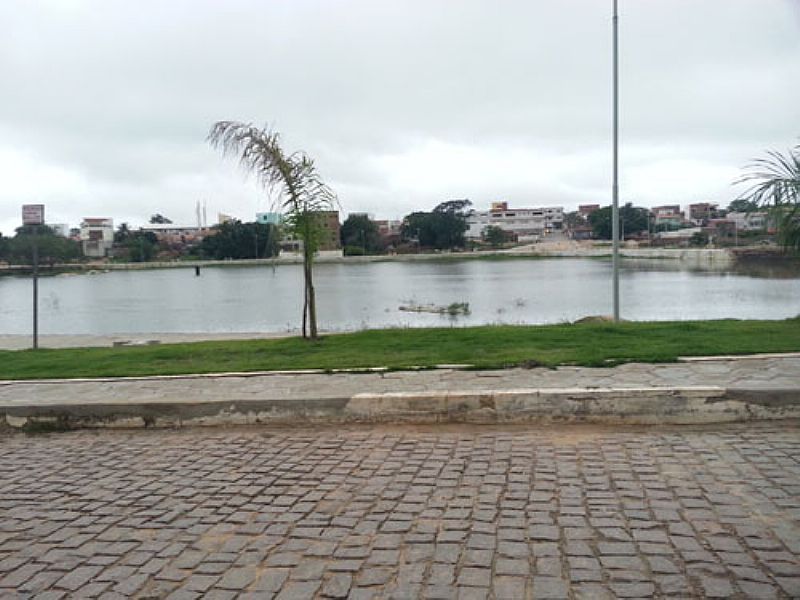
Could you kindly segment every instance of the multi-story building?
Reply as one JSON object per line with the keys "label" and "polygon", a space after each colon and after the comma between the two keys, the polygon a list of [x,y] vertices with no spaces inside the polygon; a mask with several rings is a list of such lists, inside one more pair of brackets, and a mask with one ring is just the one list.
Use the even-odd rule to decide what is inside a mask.
{"label": "multi-story building", "polygon": [[520,242],[535,241],[539,239],[544,235],[553,231],[562,229],[564,220],[563,207],[520,208],[516,209],[509,208],[507,202],[492,203],[490,211],[473,211],[467,215],[467,222],[468,228],[465,234],[466,239],[480,240],[488,226],[497,226],[505,232],[515,235]]}
{"label": "multi-story building", "polygon": [[582,217],[587,218],[594,212],[600,209],[600,204],[592,204],[588,205],[578,205],[578,212]]}
{"label": "multi-story building", "polygon": [[398,220],[376,220],[375,223],[378,229],[378,233],[385,245],[396,245],[400,243],[402,230],[402,221]]}
{"label": "multi-story building", "polygon": [[341,249],[340,236],[341,226],[339,220],[339,211],[319,211],[319,217],[321,220],[321,234],[319,246],[319,251],[333,251]]}
{"label": "multi-story building", "polygon": [[281,213],[275,212],[260,212],[256,214],[256,221],[258,224],[267,225],[269,224],[277,226],[281,225],[282,221],[282,217]]}
{"label": "multi-story building", "polygon": [[651,208],[651,213],[653,216],[653,222],[656,230],[665,228],[670,229],[675,229],[680,228],[683,224],[685,219],[684,214],[680,209],[680,205],[665,205]]}
{"label": "multi-story building", "polygon": [[84,218],[80,227],[80,238],[84,255],[88,257],[99,258],[107,257],[112,249],[114,237],[113,223],[113,219],[109,218]]}
{"label": "multi-story building", "polygon": [[[319,255],[334,256],[341,256],[342,252],[340,239],[341,231],[341,226],[339,220],[339,211],[319,211],[316,213],[320,219],[321,231],[318,248]],[[293,237],[289,231],[289,235],[281,241],[281,256],[291,256],[295,255],[299,256],[303,250],[303,240]]]}
{"label": "multi-story building", "polygon": [[761,211],[755,212],[728,212],[725,219],[732,222],[739,231],[754,231],[767,229],[769,224],[768,213]]}
{"label": "multi-story building", "polygon": [[718,205],[710,203],[696,203],[689,205],[689,219],[696,225],[705,225],[709,219],[716,218],[718,211]]}

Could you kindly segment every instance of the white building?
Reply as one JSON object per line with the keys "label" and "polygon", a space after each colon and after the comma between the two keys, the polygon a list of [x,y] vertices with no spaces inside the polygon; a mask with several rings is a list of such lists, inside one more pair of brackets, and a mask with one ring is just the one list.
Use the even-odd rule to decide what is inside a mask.
{"label": "white building", "polygon": [[183,226],[170,223],[165,224],[148,224],[140,227],[140,232],[153,233],[157,237],[159,241],[164,241],[170,243],[188,243],[201,241],[206,235],[213,234],[211,228],[199,226]]}
{"label": "white building", "polygon": [[113,219],[109,218],[84,218],[80,227],[80,238],[84,255],[90,257],[102,258],[108,256],[112,248],[114,238]]}
{"label": "white building", "polygon": [[514,234],[520,242],[536,241],[546,234],[563,228],[563,207],[522,208],[516,209],[509,208],[506,202],[493,203],[489,211],[472,211],[467,217],[468,229],[465,234],[467,239],[476,240],[481,239],[487,227],[492,226],[498,227],[504,231]]}
{"label": "white building", "polygon": [[768,212],[728,212],[725,218],[735,223],[736,229],[743,231],[763,230],[767,228],[768,224]]}

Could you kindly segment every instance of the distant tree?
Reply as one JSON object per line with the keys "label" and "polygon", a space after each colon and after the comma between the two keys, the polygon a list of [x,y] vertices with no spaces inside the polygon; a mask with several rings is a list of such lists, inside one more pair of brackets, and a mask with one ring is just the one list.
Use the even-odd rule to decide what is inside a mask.
{"label": "distant tree", "polygon": [[730,212],[750,212],[754,211],[758,209],[758,205],[756,202],[742,198],[739,198],[734,200],[728,205],[727,210]]}
{"label": "distant tree", "polygon": [[467,215],[467,210],[472,204],[470,200],[466,199],[460,199],[443,202],[433,209],[434,214],[439,216],[437,224],[438,233],[437,240],[437,247],[444,247],[455,248],[464,247],[465,243],[465,239],[464,234],[468,228],[466,219]]}
{"label": "distant tree", "polygon": [[114,234],[114,243],[117,244],[125,242],[131,234],[129,226],[125,221],[119,225],[117,230]]}
{"label": "distant tree", "polygon": [[7,242],[6,254],[8,262],[19,262],[25,264],[31,264],[33,260],[33,248],[35,243],[38,249],[39,262],[45,264],[52,264],[77,260],[81,255],[81,249],[79,244],[73,240],[58,235],[49,227],[45,225],[38,226],[23,226],[16,229],[16,235]]}
{"label": "distant tree", "polygon": [[465,210],[472,205],[471,201],[467,199],[456,199],[443,202],[438,205],[434,208],[434,212],[439,213],[458,214],[464,216],[465,214]]}
{"label": "distant tree", "polygon": [[580,212],[576,211],[565,213],[564,218],[564,224],[566,229],[572,229],[576,227],[581,227],[586,225],[587,221],[585,217]]}
{"label": "distant tree", "polygon": [[351,249],[358,248],[362,250],[361,254],[374,254],[382,251],[382,246],[377,224],[366,215],[358,215],[350,214],[341,227],[340,237],[342,246],[346,249],[346,254],[355,254]]}
{"label": "distant tree", "polygon": [[278,190],[282,197],[281,207],[285,216],[284,225],[303,242],[304,301],[303,305],[302,328],[303,337],[316,340],[318,336],[315,291],[313,280],[313,260],[324,234],[324,223],[320,213],[333,208],[336,203],[335,194],[321,179],[311,158],[302,152],[286,154],[280,144],[280,135],[268,129],[259,129],[249,124],[232,121],[222,121],[214,124],[208,136],[209,143],[229,154],[237,155],[242,166],[256,175],[265,187]]}
{"label": "distant tree", "polygon": [[149,220],[149,224],[172,224],[173,221],[166,217],[158,213],[151,216]]}
{"label": "distant tree", "polygon": [[9,244],[10,242],[8,238],[3,236],[0,231],[0,261],[8,261],[9,257]]}
{"label": "distant tree", "polygon": [[403,223],[401,235],[406,240],[417,240],[420,246],[429,248],[442,249],[462,248],[465,244],[464,234],[467,228],[465,209],[472,204],[469,200],[451,200],[437,205],[432,212],[416,212],[406,216]]}
{"label": "distant tree", "polygon": [[692,234],[689,240],[689,245],[693,247],[706,247],[709,242],[709,237],[707,233],[698,231]]}
{"label": "distant tree", "polygon": [[[649,210],[644,208],[634,207],[630,202],[619,208],[620,223],[620,232],[621,240],[625,236],[636,234],[647,230],[648,226]],[[611,239],[612,235],[612,206],[607,206],[592,212],[589,216],[589,223],[592,228],[594,237],[600,239]]]}
{"label": "distant tree", "polygon": [[[147,262],[153,259],[157,252],[159,243],[155,233],[138,231],[134,232],[128,231],[128,235],[123,238],[121,243],[124,253],[131,262]],[[115,233],[115,242],[117,237]]]}
{"label": "distant tree", "polygon": [[745,169],[745,173],[736,182],[750,185],[740,198],[754,203],[758,206],[769,209],[778,221],[779,236],[785,247],[800,251],[800,143],[785,154],[774,151],[767,151],[767,157],[753,160]]}
{"label": "distant tree", "polygon": [[506,238],[505,233],[500,226],[490,225],[486,227],[483,233],[483,239],[493,247],[499,247],[504,243]]}
{"label": "distant tree", "polygon": [[205,257],[218,260],[229,259],[241,259],[268,258],[278,255],[280,247],[280,234],[278,229],[274,224],[244,223],[237,220],[232,220],[214,227],[216,233],[204,237],[199,248],[200,253]]}

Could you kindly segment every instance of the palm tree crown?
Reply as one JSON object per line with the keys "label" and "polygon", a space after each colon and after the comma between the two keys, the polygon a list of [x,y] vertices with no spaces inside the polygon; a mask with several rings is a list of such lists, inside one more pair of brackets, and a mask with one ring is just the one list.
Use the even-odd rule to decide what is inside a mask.
{"label": "palm tree crown", "polygon": [[281,147],[279,134],[266,127],[261,129],[250,124],[233,121],[220,121],[213,125],[208,135],[208,140],[213,147],[221,149],[224,154],[237,156],[241,165],[256,176],[267,190],[278,191],[282,199],[280,206],[285,218],[285,223],[291,231],[303,240],[304,300],[302,331],[304,337],[317,338],[316,307],[313,280],[313,255],[318,249],[322,223],[319,217],[321,211],[332,209],[336,202],[335,194],[322,181],[316,170],[313,160],[303,152],[285,153]]}

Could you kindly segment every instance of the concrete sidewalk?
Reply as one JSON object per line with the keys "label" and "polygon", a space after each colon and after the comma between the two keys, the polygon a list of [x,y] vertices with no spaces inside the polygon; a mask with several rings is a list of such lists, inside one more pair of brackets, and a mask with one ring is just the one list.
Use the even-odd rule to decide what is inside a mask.
{"label": "concrete sidewalk", "polygon": [[800,354],[728,358],[694,359],[672,364],[628,364],[612,368],[573,367],[471,371],[452,369],[398,372],[342,373],[288,373],[226,374],[80,380],[0,381],[0,413],[9,425],[20,427],[34,420],[55,420],[66,426],[165,426],[285,422],[408,421],[500,421],[542,419],[655,423],[713,422],[800,417]]}

